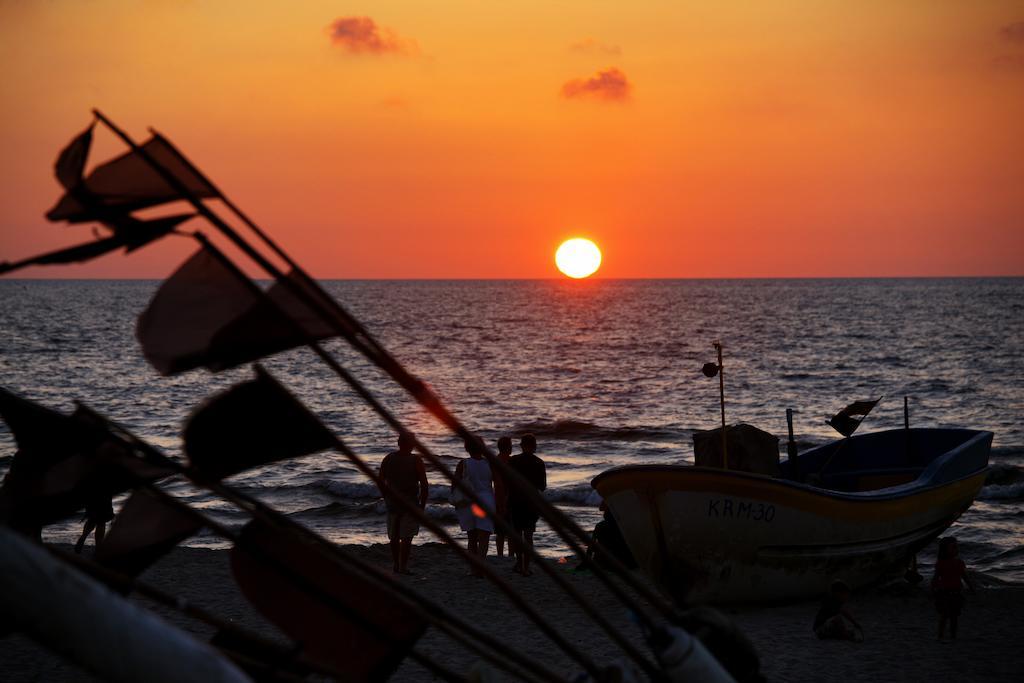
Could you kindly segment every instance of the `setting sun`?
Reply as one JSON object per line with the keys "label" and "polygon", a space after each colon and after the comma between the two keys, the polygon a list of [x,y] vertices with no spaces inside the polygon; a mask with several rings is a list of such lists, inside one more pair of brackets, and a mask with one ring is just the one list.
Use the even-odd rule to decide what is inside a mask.
{"label": "setting sun", "polygon": [[555,259],[558,269],[564,274],[572,278],[578,279],[588,277],[598,270],[602,259],[602,255],[596,244],[590,240],[582,238],[575,238],[563,242],[556,252]]}

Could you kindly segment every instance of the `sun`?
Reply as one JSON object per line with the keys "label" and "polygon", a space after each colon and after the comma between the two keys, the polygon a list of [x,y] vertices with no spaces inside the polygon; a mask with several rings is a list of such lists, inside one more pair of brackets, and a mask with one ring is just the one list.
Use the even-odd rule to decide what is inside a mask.
{"label": "sun", "polygon": [[576,279],[586,278],[596,272],[600,266],[602,258],[601,252],[595,243],[589,239],[579,238],[573,238],[562,243],[557,250],[555,256],[556,265],[561,272],[569,277]]}

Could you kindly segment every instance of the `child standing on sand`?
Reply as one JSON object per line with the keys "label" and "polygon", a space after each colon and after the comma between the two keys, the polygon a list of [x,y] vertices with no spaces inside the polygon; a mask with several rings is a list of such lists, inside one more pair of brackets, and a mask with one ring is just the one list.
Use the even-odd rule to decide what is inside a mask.
{"label": "child standing on sand", "polygon": [[966,565],[959,557],[958,545],[955,537],[945,537],[940,540],[938,556],[935,567],[935,571],[931,584],[931,588],[937,610],[940,616],[938,628],[938,639],[944,642],[946,622],[949,621],[951,639],[957,639],[958,618],[963,608],[963,585],[966,584],[973,593],[974,588],[968,575]]}

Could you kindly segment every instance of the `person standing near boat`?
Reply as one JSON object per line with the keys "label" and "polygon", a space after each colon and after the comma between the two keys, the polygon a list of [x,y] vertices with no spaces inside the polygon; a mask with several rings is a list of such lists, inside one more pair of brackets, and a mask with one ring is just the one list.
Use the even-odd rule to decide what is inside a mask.
{"label": "person standing near boat", "polygon": [[[466,499],[461,505],[456,503],[456,511],[461,529],[468,533],[468,551],[483,558],[487,555],[490,535],[494,530],[492,518],[496,508],[492,474],[490,464],[483,458],[484,448],[482,443],[474,438],[465,441],[465,448],[470,457],[460,461],[456,469],[456,478],[473,491],[476,497],[483,503],[483,507]],[[472,566],[470,573],[475,576],[482,576],[481,572]],[[461,492],[454,490],[452,496],[458,500]]]}
{"label": "person standing near boat", "polygon": [[[495,498],[496,504],[496,515],[501,519],[508,521],[508,487],[500,474],[495,474],[494,479]],[[497,442],[497,457],[506,465],[510,462],[512,455],[512,439],[507,436],[501,436]],[[499,558],[503,557],[506,537],[500,530],[496,530],[496,553]],[[514,557],[515,553],[511,539],[509,539],[509,554]]]}
{"label": "person standing near boat", "polygon": [[387,506],[387,530],[393,561],[393,572],[408,575],[413,573],[407,568],[413,539],[419,532],[419,521],[399,502],[398,495],[425,510],[428,497],[428,484],[424,465],[420,457],[412,452],[416,442],[410,433],[400,433],[398,440],[398,450],[388,454],[381,463],[378,473],[382,481],[381,493]]}
{"label": "person standing near boat", "polygon": [[[528,550],[533,548],[533,537],[540,514],[533,503],[517,487],[509,486],[508,505],[509,519],[517,536],[516,540],[519,547],[518,558],[515,571],[525,576],[530,576]],[[547,488],[545,462],[535,454],[537,446],[536,438],[531,434],[522,436],[521,443],[522,452],[512,457],[509,462],[510,468],[522,477],[527,483],[539,492],[543,492]]]}
{"label": "person standing near boat", "polygon": [[937,610],[940,616],[938,628],[938,639],[942,642],[945,638],[945,630],[947,619],[949,622],[951,639],[957,639],[958,618],[964,605],[963,588],[964,583],[973,593],[974,587],[968,575],[966,565],[960,557],[956,538],[950,536],[941,539],[931,587]]}

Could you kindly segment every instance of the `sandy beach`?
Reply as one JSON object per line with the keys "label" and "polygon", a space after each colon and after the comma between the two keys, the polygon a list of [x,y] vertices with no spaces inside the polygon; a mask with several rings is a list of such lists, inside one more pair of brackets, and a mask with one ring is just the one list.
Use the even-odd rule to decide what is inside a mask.
{"label": "sandy beach", "polygon": [[[903,592],[877,587],[855,592],[850,609],[865,627],[864,643],[817,641],[809,628],[817,606],[814,602],[779,606],[731,608],[725,611],[757,646],[764,675],[771,681],[1019,681],[1024,659],[1019,640],[1024,604],[1024,587],[998,584],[978,576],[978,592],[968,596],[959,639],[951,643],[936,642],[936,616],[926,592],[921,588]],[[461,560],[439,543],[415,547],[411,564],[416,575],[401,579],[531,657],[544,662],[554,671],[568,675],[576,671],[567,657],[548,641],[487,582],[466,576]],[[225,552],[180,547],[146,573],[146,581],[247,627],[271,636],[275,630],[256,614],[233,585]],[[510,562],[491,556],[490,561],[553,624],[600,663],[609,663],[613,649],[601,632],[539,571],[527,579],[510,572]],[[95,679],[22,636],[14,635],[0,639],[0,681],[90,681]],[[589,572],[572,572],[573,563],[557,564],[571,582],[638,643],[642,640],[625,612]],[[431,628],[419,643],[419,650],[442,661],[456,670],[468,673],[476,666],[476,657]],[[348,551],[385,569],[391,565],[387,546],[349,546]],[[401,681],[428,681],[433,679],[423,668],[407,661],[392,680]],[[156,609],[171,620],[206,638],[213,632],[203,625]]]}

